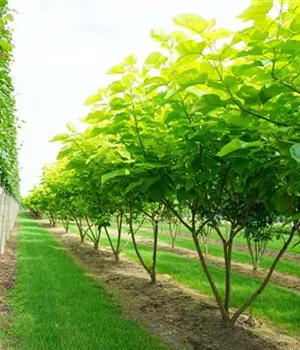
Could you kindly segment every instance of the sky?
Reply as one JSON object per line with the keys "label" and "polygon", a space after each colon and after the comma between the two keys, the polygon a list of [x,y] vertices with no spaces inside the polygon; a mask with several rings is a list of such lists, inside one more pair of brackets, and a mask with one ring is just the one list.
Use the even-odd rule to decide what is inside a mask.
{"label": "sky", "polygon": [[38,183],[43,165],[54,161],[61,145],[49,142],[55,135],[66,131],[66,121],[79,125],[79,120],[89,112],[84,105],[85,99],[110,82],[112,78],[104,74],[110,67],[119,62],[126,56],[132,53],[143,59],[158,46],[150,38],[151,29],[163,28],[168,30],[173,28],[172,16],[182,13],[195,13],[207,19],[216,18],[219,26],[234,29],[241,24],[234,18],[248,6],[250,0],[107,0],[10,0],[10,7],[16,11],[13,24],[14,52],[14,62],[12,70],[16,94],[17,116],[23,122],[19,133],[21,190],[22,195],[26,195],[33,185]]}

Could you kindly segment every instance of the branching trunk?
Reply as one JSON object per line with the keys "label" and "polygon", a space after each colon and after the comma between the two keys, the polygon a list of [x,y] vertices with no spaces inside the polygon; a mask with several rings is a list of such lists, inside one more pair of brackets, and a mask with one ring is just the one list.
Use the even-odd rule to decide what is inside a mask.
{"label": "branching trunk", "polygon": [[82,223],[82,219],[81,218],[77,219],[74,215],[74,220],[77,226],[79,232],[80,238],[81,243],[83,243],[85,238],[85,234],[86,235],[83,229]]}
{"label": "branching trunk", "polygon": [[171,240],[171,245],[173,249],[175,246],[176,239],[178,235],[179,231],[179,226],[178,222],[175,221],[175,222],[170,219],[169,219],[168,223],[169,227],[169,231]]}
{"label": "branching trunk", "polygon": [[255,272],[259,268],[260,262],[262,258],[266,248],[268,241],[266,240],[262,240],[254,241],[254,250],[252,246],[253,239],[250,237],[252,236],[247,236],[246,239],[248,250],[250,254],[252,262],[253,269]]}
{"label": "branching trunk", "polygon": [[63,218],[62,221],[63,227],[64,225],[65,233],[67,233],[69,232],[69,222],[70,218],[68,216],[67,218]]}
{"label": "branching trunk", "polygon": [[215,283],[206,263],[204,256],[199,243],[197,235],[191,231],[196,250],[198,254],[201,265],[209,283],[212,290],[215,298],[220,310],[222,317],[223,321],[225,325],[229,324],[229,317],[228,313],[223,304],[222,298],[221,297],[215,284]]}
{"label": "branching trunk", "polygon": [[90,224],[87,216],[85,218],[88,225],[88,227],[85,231],[85,233],[91,240],[94,244],[94,249],[96,252],[99,248],[99,244],[101,236],[101,229],[102,227],[100,225],[96,226],[95,224],[95,232],[92,228],[93,224]]}
{"label": "branching trunk", "polygon": [[266,277],[263,282],[257,290],[252,295],[235,313],[232,317],[230,321],[231,325],[234,325],[238,318],[253,302],[264,290],[266,287],[280,259],[285,252],[292,240],[299,224],[294,224],[294,225],[290,233],[289,237],[276,257],[273,262]]}
{"label": "branching trunk", "polygon": [[113,252],[115,259],[116,262],[120,261],[119,260],[119,254],[118,246],[117,244],[116,249],[113,244],[109,233],[106,226],[104,226],[104,229],[109,242],[111,248]]}
{"label": "branching trunk", "polygon": [[148,266],[142,257],[139,251],[135,237],[135,234],[138,229],[134,230],[133,223],[133,207],[132,203],[130,203],[129,224],[129,228],[134,248],[138,258],[143,267],[147,272],[150,276],[151,280],[151,284],[156,284],[156,268],[157,256],[158,234],[158,219],[155,218],[156,214],[155,215],[151,215],[147,214],[147,216],[151,219],[153,230],[153,249],[151,266]]}

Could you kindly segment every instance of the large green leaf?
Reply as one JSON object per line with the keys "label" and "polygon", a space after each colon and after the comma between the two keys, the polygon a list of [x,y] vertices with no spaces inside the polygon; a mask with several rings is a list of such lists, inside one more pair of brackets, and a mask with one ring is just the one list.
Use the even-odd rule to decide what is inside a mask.
{"label": "large green leaf", "polygon": [[163,55],[159,52],[152,52],[147,58],[145,61],[145,67],[148,69],[154,68],[158,69],[159,68],[168,61],[168,57],[167,57]]}
{"label": "large green leaf", "polygon": [[290,154],[292,158],[296,160],[296,161],[300,163],[300,143],[299,143],[297,144],[296,144],[290,147]]}
{"label": "large green leaf", "polygon": [[236,138],[234,139],[233,139],[228,143],[224,146],[222,148],[217,154],[219,157],[223,157],[235,151],[242,149],[253,147],[260,147],[262,143],[260,142],[262,141],[246,142]]}
{"label": "large green leaf", "polygon": [[273,0],[252,0],[252,5],[241,14],[237,17],[245,21],[247,21],[252,20],[265,15],[266,14],[272,9],[273,5]]}
{"label": "large green leaf", "polygon": [[129,175],[130,173],[130,171],[128,169],[124,168],[120,169],[118,169],[105,174],[101,176],[101,180],[102,184],[103,184],[111,179],[115,178],[116,177]]}

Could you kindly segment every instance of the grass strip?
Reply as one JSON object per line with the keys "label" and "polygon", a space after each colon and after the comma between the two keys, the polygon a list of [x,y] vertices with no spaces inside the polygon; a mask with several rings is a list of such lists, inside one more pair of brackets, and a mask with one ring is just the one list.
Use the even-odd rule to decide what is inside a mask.
{"label": "grass strip", "polygon": [[123,316],[109,294],[81,268],[72,259],[50,233],[24,214],[21,214],[20,223],[20,230],[18,234],[18,275],[15,288],[10,294],[9,299],[13,311],[12,318],[12,328],[6,332],[6,336],[17,340],[12,349],[47,350],[66,350],[83,349],[87,350],[104,349],[152,349],[164,349],[157,339],[153,336],[138,323]]}

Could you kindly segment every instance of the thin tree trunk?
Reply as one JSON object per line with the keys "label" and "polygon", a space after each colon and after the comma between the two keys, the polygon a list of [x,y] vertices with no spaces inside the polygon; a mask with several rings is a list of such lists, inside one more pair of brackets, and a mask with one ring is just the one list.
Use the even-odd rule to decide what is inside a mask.
{"label": "thin tree trunk", "polygon": [[70,219],[69,216],[66,220],[66,233],[70,232],[69,231],[69,223]]}
{"label": "thin tree trunk", "polygon": [[151,275],[151,271],[146,264],[143,259],[138,249],[135,237],[135,234],[133,226],[133,221],[132,214],[133,216],[132,209],[132,204],[130,205],[129,222],[129,228],[133,244],[135,252],[141,264],[150,276]]}
{"label": "thin tree trunk", "polygon": [[82,243],[84,242],[85,234],[83,233],[82,222],[81,218],[80,217],[78,221],[76,217],[74,217],[74,220],[77,226],[79,232],[80,238],[80,242]]}
{"label": "thin tree trunk", "polygon": [[195,233],[196,232],[192,232],[192,235],[194,242],[199,258],[201,264],[205,274],[209,282],[211,288],[220,310],[221,314],[223,320],[226,325],[229,323],[229,317],[228,313],[225,308],[221,297],[218,291],[214,281],[209,271],[203,254],[197,237]]}
{"label": "thin tree trunk", "polygon": [[268,283],[280,259],[285,252],[293,238],[298,226],[298,224],[294,225],[292,229],[288,239],[285,243],[273,262],[268,273],[266,277],[261,285],[243,305],[235,312],[230,321],[231,324],[234,325],[238,318],[253,302],[264,290]]}
{"label": "thin tree trunk", "polygon": [[153,247],[152,265],[151,268],[151,284],[156,284],[156,271],[157,253],[158,235],[158,220],[157,222],[156,220],[152,222],[154,238]]}
{"label": "thin tree trunk", "polygon": [[119,257],[116,249],[115,249],[111,240],[111,238],[109,234],[106,226],[104,226],[104,229],[106,233],[107,237],[109,241],[110,246],[113,252],[115,259],[115,261],[119,261]]}
{"label": "thin tree trunk", "polygon": [[123,212],[121,212],[119,218],[117,218],[117,224],[118,232],[117,243],[115,259],[117,261],[119,261],[120,250],[121,238],[122,229],[123,217]]}
{"label": "thin tree trunk", "polygon": [[249,252],[251,256],[253,268],[254,271],[255,269],[255,260],[253,251],[250,238],[248,237],[247,236],[246,240]]}
{"label": "thin tree trunk", "polygon": [[232,246],[232,242],[231,237],[230,239],[226,244],[224,247],[225,268],[225,295],[224,306],[227,313],[227,315],[229,311],[229,307],[231,288],[231,264]]}

